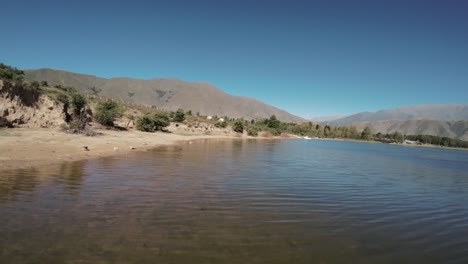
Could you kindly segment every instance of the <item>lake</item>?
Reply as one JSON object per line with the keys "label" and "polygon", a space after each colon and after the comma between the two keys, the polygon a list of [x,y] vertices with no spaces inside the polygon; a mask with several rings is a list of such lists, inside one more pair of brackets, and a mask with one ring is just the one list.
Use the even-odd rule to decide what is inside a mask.
{"label": "lake", "polygon": [[353,142],[309,140],[236,140],[203,140],[115,157],[54,165],[31,169],[0,172],[0,263],[468,263],[468,151],[421,148]]}

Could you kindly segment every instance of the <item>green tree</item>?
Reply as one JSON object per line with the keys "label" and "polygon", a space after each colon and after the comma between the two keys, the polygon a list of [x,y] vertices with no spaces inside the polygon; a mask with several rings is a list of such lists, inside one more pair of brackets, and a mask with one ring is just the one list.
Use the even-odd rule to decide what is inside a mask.
{"label": "green tree", "polygon": [[267,126],[270,128],[275,129],[275,130],[280,128],[280,121],[276,118],[275,114],[274,116],[273,114],[267,122]]}
{"label": "green tree", "polygon": [[249,127],[247,128],[247,132],[249,136],[254,136],[252,137],[258,136],[258,128],[254,126]]}
{"label": "green tree", "polygon": [[41,86],[47,86],[45,87],[49,86],[47,81],[41,81]]}
{"label": "green tree", "polygon": [[156,130],[161,130],[166,127],[170,125],[170,120],[166,113],[156,113],[153,115],[153,119],[154,125]]}
{"label": "green tree", "polygon": [[397,131],[393,133],[392,136],[392,137],[396,142],[401,143],[403,142],[403,135]]}
{"label": "green tree", "polygon": [[185,119],[185,112],[181,109],[179,108],[176,112],[173,119],[174,122],[183,122]]}
{"label": "green tree", "polygon": [[234,131],[238,133],[243,133],[244,127],[244,122],[241,120],[236,120],[233,126],[233,131]]}
{"label": "green tree", "polygon": [[361,139],[366,140],[368,141],[372,139],[372,132],[370,128],[371,127],[366,126],[362,132],[361,135]]}
{"label": "green tree", "polygon": [[2,79],[8,82],[18,83],[19,84],[20,82],[21,84],[24,79],[24,71],[20,70],[17,69],[17,68],[6,65],[2,63],[0,63],[0,79]]}
{"label": "green tree", "polygon": [[160,130],[161,131],[170,124],[170,120],[168,115],[164,113],[157,113],[153,114],[149,114],[145,115],[137,120],[137,124],[136,125],[137,129],[143,131],[148,132],[152,132]]}
{"label": "green tree", "polygon": [[221,121],[217,121],[214,125],[216,126],[214,127],[222,128],[226,128],[228,124],[226,121],[220,122]]}
{"label": "green tree", "polygon": [[72,98],[71,105],[72,103],[73,113],[76,115],[80,115],[81,112],[85,110],[84,109],[87,103],[86,99],[82,94],[78,93],[74,93],[72,96]]}
{"label": "green tree", "polygon": [[138,119],[137,120],[136,124],[136,128],[141,131],[149,132],[153,132],[155,128],[154,127],[153,120],[151,115],[144,115],[144,116]]}
{"label": "green tree", "polygon": [[118,103],[112,100],[108,99],[104,101],[99,103],[96,108],[95,119],[101,124],[107,126],[113,126],[115,119],[121,117],[123,112]]}

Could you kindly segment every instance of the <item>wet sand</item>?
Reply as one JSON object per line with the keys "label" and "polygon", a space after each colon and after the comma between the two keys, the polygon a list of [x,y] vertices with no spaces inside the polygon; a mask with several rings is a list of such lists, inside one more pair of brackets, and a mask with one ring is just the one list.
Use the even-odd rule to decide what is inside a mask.
{"label": "wet sand", "polygon": [[[100,135],[92,137],[82,135],[68,134],[55,129],[0,129],[0,170],[18,169],[71,161],[97,158],[101,157],[125,154],[134,151],[143,151],[160,146],[175,144],[181,141],[187,141],[199,139],[214,138],[236,138],[231,136],[217,135],[199,135],[189,136],[170,133],[156,132],[158,133],[148,133],[137,131],[119,131],[99,130]],[[87,146],[88,150],[83,147]]]}

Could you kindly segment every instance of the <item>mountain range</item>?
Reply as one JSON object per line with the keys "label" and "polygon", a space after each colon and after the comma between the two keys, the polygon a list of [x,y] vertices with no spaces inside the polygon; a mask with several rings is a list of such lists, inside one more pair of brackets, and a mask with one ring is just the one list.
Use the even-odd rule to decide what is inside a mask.
{"label": "mountain range", "polygon": [[[25,70],[27,80],[47,81],[51,85],[61,85],[72,86],[84,92],[121,100],[131,103],[153,106],[167,110],[175,110],[180,108],[204,115],[212,115],[251,119],[268,118],[274,114],[280,121],[302,123],[304,119],[252,98],[227,94],[220,89],[207,82],[188,82],[176,79],[159,78],[147,80],[143,80],[127,78],[112,78],[108,79],[89,75],[49,69]],[[337,126],[355,126],[359,131],[369,126],[374,133],[392,133],[397,131],[406,135],[424,134],[450,137],[468,141],[468,104],[433,104],[425,105],[408,106],[392,109],[388,109],[375,112],[365,112],[344,116],[333,116],[314,118],[313,122]]]}
{"label": "mountain range", "polygon": [[375,112],[363,112],[342,117],[337,118],[333,117],[325,117],[320,120],[315,118],[316,122],[336,126],[355,126],[358,130],[362,130],[368,125],[374,133],[392,133],[397,131],[403,134],[411,135],[422,134],[442,136],[461,139],[468,140],[468,104],[434,104],[432,105],[422,105],[408,106],[392,109],[388,109]]}
{"label": "mountain range", "polygon": [[180,108],[204,115],[208,115],[227,116],[233,118],[242,118],[251,119],[268,118],[273,114],[280,120],[286,122],[293,122],[300,123],[306,121],[302,118],[291,114],[285,111],[252,98],[231,95],[214,86],[209,83],[203,82],[188,82],[176,79],[168,79],[160,78],[147,80],[143,80],[127,78],[113,78],[107,79],[89,75],[49,69],[25,70],[27,80],[47,81],[51,85],[63,85],[72,86],[86,93],[93,93],[98,95],[122,100],[130,103],[134,103],[152,106],[167,110],[175,110]]}

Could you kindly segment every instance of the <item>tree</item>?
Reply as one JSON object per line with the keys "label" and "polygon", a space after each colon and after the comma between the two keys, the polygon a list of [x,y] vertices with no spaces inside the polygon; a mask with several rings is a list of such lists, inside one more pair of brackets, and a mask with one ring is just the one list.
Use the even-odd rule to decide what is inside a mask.
{"label": "tree", "polygon": [[403,135],[397,131],[393,133],[392,136],[392,137],[396,142],[401,143],[403,142]]}
{"label": "tree", "polygon": [[225,121],[221,122],[219,121],[214,124],[216,126],[214,127],[221,128],[226,128],[227,126],[227,122]]}
{"label": "tree", "polygon": [[361,139],[366,140],[370,140],[372,137],[372,132],[370,128],[371,127],[366,126],[362,132],[361,135]]}
{"label": "tree", "polygon": [[185,114],[183,110],[179,108],[176,112],[174,117],[173,120],[175,122],[183,122],[185,119]]}
{"label": "tree", "polygon": [[84,111],[84,107],[85,107],[87,102],[85,97],[82,94],[78,93],[74,93],[72,96],[72,102],[71,102],[73,109],[73,113],[76,115],[80,115],[81,112]]}
{"label": "tree", "polygon": [[154,124],[151,115],[144,115],[144,116],[138,119],[136,123],[136,128],[141,131],[149,132],[153,132],[154,130]]}
{"label": "tree", "polygon": [[238,133],[243,133],[244,127],[244,122],[242,120],[239,120],[235,121],[235,122],[233,126],[233,131],[234,131]]}
{"label": "tree", "polygon": [[154,125],[156,130],[161,130],[165,127],[169,126],[170,124],[170,120],[166,113],[156,113],[153,115],[153,119]]}
{"label": "tree", "polygon": [[247,132],[249,136],[258,136],[258,129],[256,127],[252,126],[247,128]]}
{"label": "tree", "polygon": [[49,86],[47,81],[41,81],[41,86],[47,86],[45,87]]}
{"label": "tree", "polygon": [[267,126],[270,128],[276,129],[275,130],[280,128],[280,121],[278,120],[277,119],[275,115],[274,116],[273,114],[267,122]]}
{"label": "tree", "polygon": [[18,83],[22,83],[22,82],[24,79],[24,71],[20,70],[17,69],[17,68],[6,65],[2,63],[0,63],[0,79],[2,79],[8,82]]}
{"label": "tree", "polygon": [[121,117],[123,112],[121,108],[119,107],[118,103],[112,100],[108,99],[107,100],[99,103],[96,108],[96,112],[95,117],[98,122],[103,125],[108,126],[113,126],[115,119]]}

